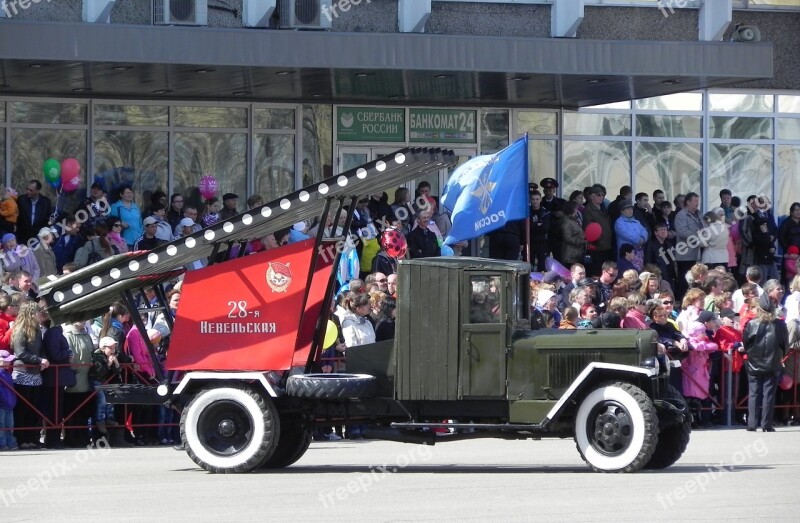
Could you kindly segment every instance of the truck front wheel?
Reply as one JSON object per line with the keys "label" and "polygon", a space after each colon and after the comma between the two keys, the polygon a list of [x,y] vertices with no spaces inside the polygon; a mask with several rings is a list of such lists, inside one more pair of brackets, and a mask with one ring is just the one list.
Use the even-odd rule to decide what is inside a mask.
{"label": "truck front wheel", "polygon": [[283,468],[293,464],[301,458],[309,448],[312,438],[312,427],[299,418],[287,417],[281,418],[280,437],[275,452],[261,466],[261,468],[268,469],[274,469]]}
{"label": "truck front wheel", "polygon": [[275,450],[279,436],[278,415],[272,402],[257,392],[245,386],[229,386],[202,390],[184,409],[181,419],[181,435],[188,454],[197,464],[207,471],[217,473],[232,473],[247,472],[257,468],[269,458]]}
{"label": "truck front wheel", "polygon": [[655,407],[652,401],[642,389],[629,383],[622,382],[606,383],[593,390],[583,399],[577,413],[575,424],[575,440],[581,456],[592,469],[599,472],[632,472],[640,469],[650,460],[658,441],[658,420]]}

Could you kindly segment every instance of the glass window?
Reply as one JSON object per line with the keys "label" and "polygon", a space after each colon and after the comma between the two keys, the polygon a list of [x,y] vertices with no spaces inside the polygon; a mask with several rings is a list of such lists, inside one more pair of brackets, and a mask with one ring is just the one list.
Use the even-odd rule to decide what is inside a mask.
{"label": "glass window", "polygon": [[637,100],[634,102],[637,109],[643,110],[676,111],[702,111],[702,93],[676,93],[674,94]]}
{"label": "glass window", "polygon": [[5,135],[6,131],[4,128],[0,128],[0,183],[5,184],[7,179],[6,176],[5,147]]}
{"label": "glass window", "polygon": [[774,95],[740,94],[723,93],[715,94],[709,94],[709,110],[714,111],[737,112],[773,112]]}
{"label": "glass window", "polygon": [[695,143],[638,142],[636,149],[636,167],[634,187],[636,192],[646,192],[649,196],[658,188],[665,192],[667,200],[672,201],[677,194],[685,194],[689,192],[701,193],[702,153],[702,144]]}
{"label": "glass window", "polygon": [[700,138],[702,127],[702,116],[666,115],[636,115],[637,127],[637,136],[650,137]]}
{"label": "glass window", "polygon": [[94,158],[95,167],[93,179],[102,178],[111,201],[117,201],[119,188],[129,184],[133,189],[136,204],[143,210],[149,205],[151,195],[158,189],[168,193],[168,132],[120,131],[98,131],[94,132]]}
{"label": "glass window", "polygon": [[230,192],[240,195],[240,206],[246,198],[246,186],[247,166],[246,162],[247,144],[247,134],[176,132],[174,136],[173,148],[174,152],[174,174],[173,191],[184,194],[185,205],[193,205],[203,210],[204,205],[197,185],[201,177],[207,175],[215,176],[219,182],[218,195]]}
{"label": "glass window", "polygon": [[785,140],[800,140],[800,118],[778,118],[778,138]]}
{"label": "glass window", "polygon": [[528,159],[529,173],[529,182],[540,183],[541,180],[548,177],[557,179],[557,163],[556,161],[558,140],[529,140],[529,155]]}
{"label": "glass window", "polygon": [[95,112],[94,119],[95,125],[148,126],[167,126],[169,121],[168,107],[155,105],[113,105],[97,104],[93,107]]}
{"label": "glass window", "polygon": [[[42,180],[42,166],[44,159],[53,158],[60,160],[70,157],[76,159],[82,167],[86,167],[86,155],[87,133],[82,130],[22,129],[11,129],[11,173],[10,186],[15,188],[22,195],[30,179]],[[51,199],[54,205],[58,204],[60,210],[74,211],[85,192],[86,185],[82,183],[82,188],[72,192],[64,194],[58,202],[55,190],[47,184],[43,182],[42,194]]]}
{"label": "glass window", "polygon": [[711,208],[708,204],[717,205],[718,201],[716,197],[721,189],[726,188],[730,189],[744,201],[751,194],[772,196],[772,175],[773,167],[772,146],[768,145],[733,144],[709,144],[709,161],[708,188],[709,194],[714,196],[712,202],[703,202],[703,208]]}
{"label": "glass window", "polygon": [[609,195],[618,194],[619,189],[624,185],[630,185],[631,171],[631,163],[630,142],[615,142],[564,140],[563,174],[563,186],[560,193],[568,195],[575,190],[581,190],[596,183],[604,185]]}
{"label": "glass window", "polygon": [[630,109],[631,105],[630,101],[626,100],[624,101],[613,102],[609,103],[585,107],[588,109]]}
{"label": "glass window", "polygon": [[87,115],[88,111],[87,104],[83,103],[79,104],[59,103],[29,102],[9,102],[10,121],[14,123],[68,124],[83,125],[87,123]]}
{"label": "glass window", "polygon": [[776,217],[788,215],[790,206],[794,202],[800,202],[800,184],[797,183],[800,178],[800,145],[779,145],[777,148],[776,199],[776,208],[774,213]]}
{"label": "glass window", "polygon": [[631,132],[631,115],[627,114],[599,114],[585,113],[565,112],[563,116],[564,135],[571,135],[602,136],[630,136]]}
{"label": "glass window", "polygon": [[501,311],[502,298],[501,300],[502,280],[502,276],[471,276],[470,279],[472,289],[470,303],[470,318],[469,323],[475,324],[492,323],[501,323],[502,320]]}
{"label": "glass window", "polygon": [[0,102],[0,123],[5,122],[5,102]]}
{"label": "glass window", "polygon": [[303,187],[313,184],[333,175],[332,158],[333,143],[332,122],[332,105],[304,105],[303,110],[303,120],[302,124],[303,134],[303,152],[302,179],[301,183]]}
{"label": "glass window", "polygon": [[481,145],[481,150],[480,154],[490,154],[498,151],[509,145],[508,139],[509,133],[509,114],[508,110],[500,109],[483,109],[481,112],[480,133]]}
{"label": "glass window", "polygon": [[771,139],[773,135],[772,130],[772,118],[729,117],[711,116],[709,119],[709,131],[708,135],[710,138],[733,139]]}
{"label": "glass window", "polygon": [[800,113],[800,96],[779,95],[779,112],[786,113]]}
{"label": "glass window", "polygon": [[254,112],[254,128],[260,129],[295,130],[295,110],[288,108],[256,108]]}
{"label": "glass window", "polygon": [[261,196],[266,203],[294,190],[295,178],[295,135],[259,134],[254,135],[254,182],[255,193]]}
{"label": "glass window", "polygon": [[515,133],[520,136],[527,132],[531,135],[553,135],[558,133],[558,116],[556,112],[526,111],[516,111],[515,116]]}
{"label": "glass window", "polygon": [[247,109],[242,107],[197,106],[178,106],[174,108],[174,125],[180,127],[235,128],[242,128],[247,127]]}

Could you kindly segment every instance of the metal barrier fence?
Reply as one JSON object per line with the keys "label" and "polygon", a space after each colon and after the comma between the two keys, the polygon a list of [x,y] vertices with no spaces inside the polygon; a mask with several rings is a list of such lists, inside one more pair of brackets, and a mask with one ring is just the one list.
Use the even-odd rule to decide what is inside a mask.
{"label": "metal barrier fence", "polygon": [[[71,369],[84,368],[91,368],[93,364],[52,364],[47,368],[52,370],[54,381],[53,386],[44,386],[40,387],[48,396],[42,395],[38,404],[34,405],[12,387],[12,391],[17,399],[17,403],[22,402],[42,420],[41,425],[24,427],[16,426],[12,429],[0,428],[0,430],[29,431],[76,429],[89,429],[88,418],[82,420],[74,419],[87,405],[93,410],[98,392],[89,384],[88,395],[68,412],[63,412],[64,408],[62,401],[64,396],[63,387],[59,383],[59,368],[67,367]],[[153,381],[139,371],[139,365],[132,363],[120,364],[120,383],[124,384],[139,383],[150,383]],[[119,425],[125,425],[127,429],[134,431],[138,428],[163,427],[177,427],[178,423],[134,423],[128,422],[133,411],[133,406],[121,405],[123,422]],[[111,376],[101,384],[117,383],[116,376]],[[37,365],[23,365],[22,368],[41,368]],[[0,381],[0,387],[9,387],[5,381]],[[52,418],[42,411],[48,411],[54,413]]]}

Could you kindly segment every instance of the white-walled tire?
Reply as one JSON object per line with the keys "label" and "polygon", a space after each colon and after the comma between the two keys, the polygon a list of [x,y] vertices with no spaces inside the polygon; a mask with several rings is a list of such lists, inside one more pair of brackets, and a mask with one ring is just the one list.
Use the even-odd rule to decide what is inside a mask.
{"label": "white-walled tire", "polygon": [[248,472],[257,468],[269,458],[275,450],[279,436],[279,425],[277,412],[271,401],[249,387],[233,385],[224,387],[212,388],[201,391],[184,409],[181,418],[181,436],[190,457],[205,470],[216,473],[233,473]]}
{"label": "white-walled tire", "polygon": [[643,390],[629,383],[617,382],[604,384],[590,392],[581,403],[575,419],[575,438],[577,447],[583,459],[594,470],[600,472],[631,472],[639,470],[650,460],[658,441],[658,420],[655,407],[652,401]]}

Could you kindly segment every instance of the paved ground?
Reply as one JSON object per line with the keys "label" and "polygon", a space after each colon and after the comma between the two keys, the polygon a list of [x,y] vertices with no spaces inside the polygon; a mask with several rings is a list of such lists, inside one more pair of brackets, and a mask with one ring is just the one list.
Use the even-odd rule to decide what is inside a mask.
{"label": "paved ground", "polygon": [[87,451],[53,451],[0,453],[0,521],[268,521],[530,521],[534,520],[609,521],[739,519],[749,521],[772,519],[800,521],[800,428],[779,428],[777,433],[751,433],[741,430],[696,431],[684,458],[666,471],[621,475],[592,473],[582,462],[571,440],[524,441],[472,440],[426,447],[376,441],[315,443],[297,464],[280,472],[225,476],[209,474],[196,467],[186,454],[167,448],[142,448]]}

